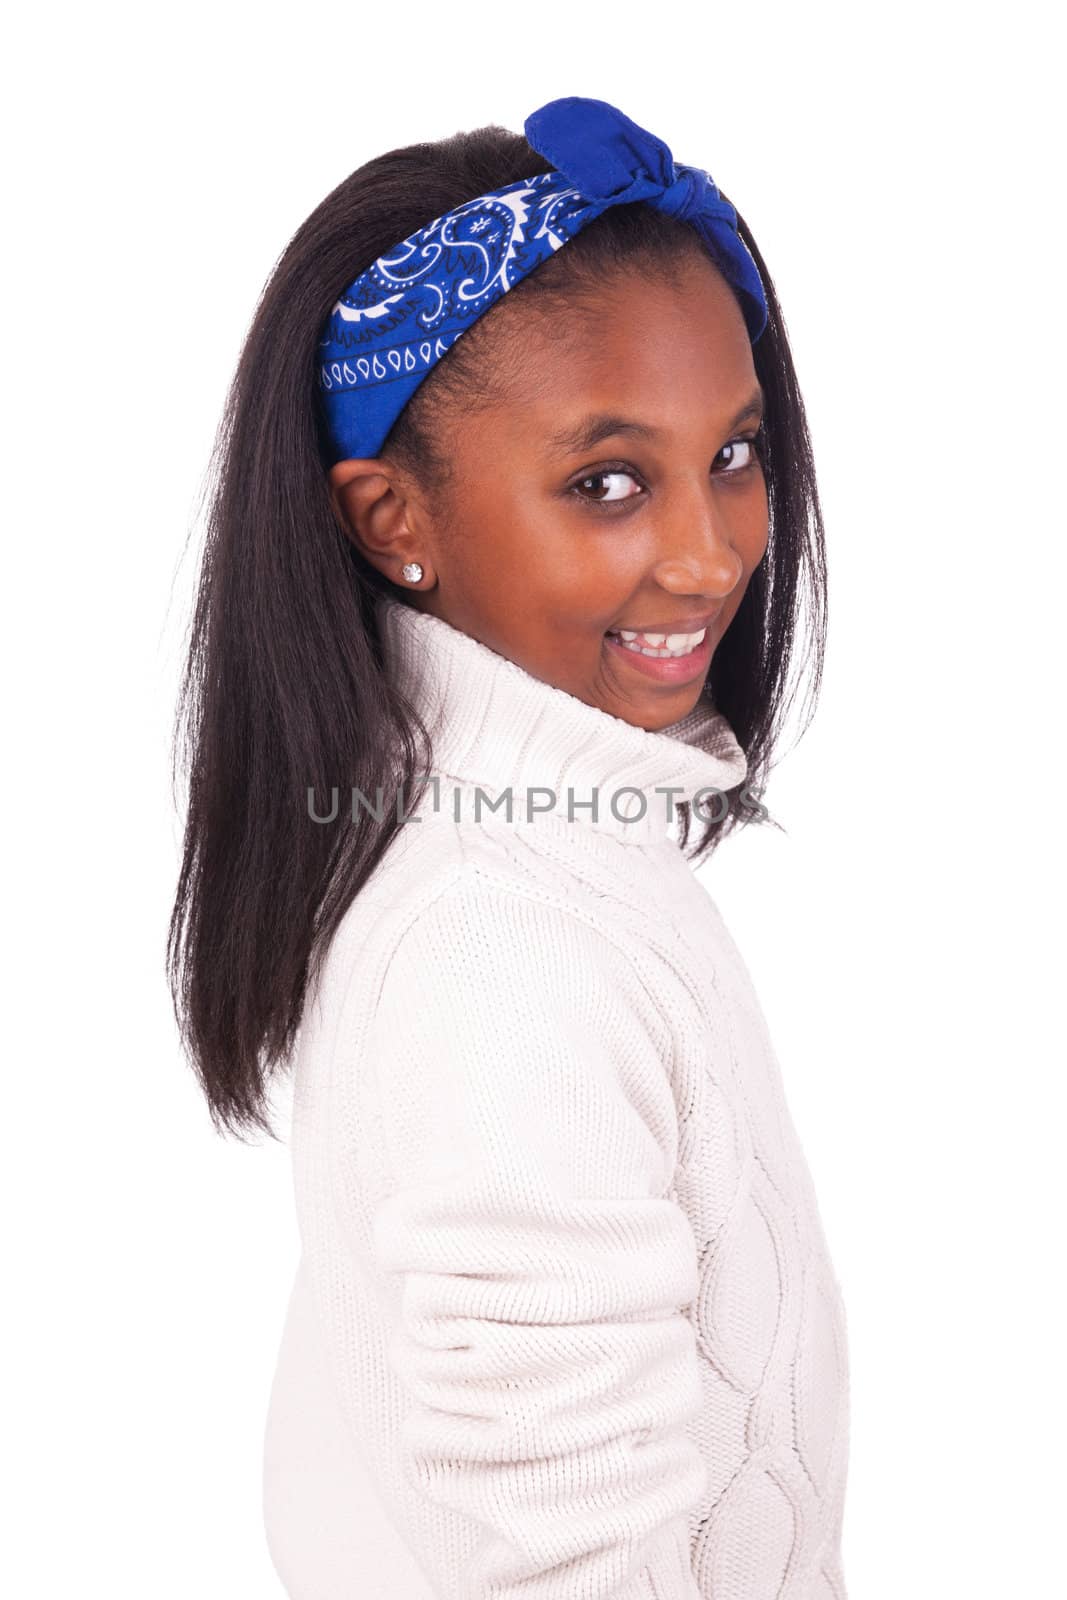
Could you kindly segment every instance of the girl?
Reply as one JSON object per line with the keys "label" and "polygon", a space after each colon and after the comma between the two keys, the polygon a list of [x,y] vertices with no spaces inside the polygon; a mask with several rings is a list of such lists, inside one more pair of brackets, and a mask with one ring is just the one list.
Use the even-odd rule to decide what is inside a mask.
{"label": "girl", "polygon": [[604,101],[569,96],[539,108],[518,137],[496,126],[392,151],[357,170],[317,207],[286,248],[255,312],[227,406],[182,704],[191,750],[188,824],[167,957],[184,1039],[219,1128],[267,1130],[270,1070],[293,1064],[292,1152],[302,1251],[281,1344],[265,1439],[264,1501],[269,1551],[289,1594],[301,1600],[533,1600],[844,1600],[840,1544],[849,1427],[844,1308],[769,1036],[742,960],[694,869],[732,829],[768,818],[759,797],[781,723],[804,603],[815,621],[810,671],[818,688],[825,609],[822,524],[804,411],[773,287],[749,230],[703,169],[676,164],[667,146]]}

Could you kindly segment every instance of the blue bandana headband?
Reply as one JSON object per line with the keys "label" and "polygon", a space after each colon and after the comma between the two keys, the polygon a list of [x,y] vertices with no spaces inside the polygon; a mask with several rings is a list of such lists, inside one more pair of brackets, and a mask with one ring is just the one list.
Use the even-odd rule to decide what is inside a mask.
{"label": "blue bandana headband", "polygon": [[704,170],[675,163],[667,146],[604,100],[567,96],[547,103],[525,119],[526,141],[558,169],[509,184],[464,203],[418,230],[376,261],[344,290],[332,309],[320,341],[318,375],[329,443],[329,461],[375,458],[407,401],[460,335],[500,297],[611,206],[641,201],[691,224],[738,298],[752,343],[767,325],[766,298],[755,262],[737,231],[736,213]]}

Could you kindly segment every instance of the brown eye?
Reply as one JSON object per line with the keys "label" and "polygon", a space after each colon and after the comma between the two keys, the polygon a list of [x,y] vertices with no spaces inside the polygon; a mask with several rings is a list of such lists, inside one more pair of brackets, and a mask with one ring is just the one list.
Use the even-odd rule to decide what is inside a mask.
{"label": "brown eye", "polygon": [[[573,487],[577,490],[585,490],[586,486],[607,480],[629,478],[632,482],[636,481],[633,474],[623,468],[609,468],[584,476]],[[597,503],[612,503],[633,497],[631,495],[615,493],[586,495],[584,492],[581,497],[590,499]]]}
{"label": "brown eye", "polygon": [[729,442],[719,454],[728,458],[722,470],[727,473],[739,471],[752,464],[756,455],[754,439],[740,439]]}

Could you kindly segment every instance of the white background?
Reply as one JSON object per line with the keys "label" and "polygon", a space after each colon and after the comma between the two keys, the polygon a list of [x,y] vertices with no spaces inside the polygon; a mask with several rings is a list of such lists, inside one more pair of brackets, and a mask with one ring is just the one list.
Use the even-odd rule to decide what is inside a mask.
{"label": "white background", "polygon": [[721,183],[751,225],[781,295],[811,421],[828,525],[831,620],[825,691],[813,726],[776,772],[768,797],[789,834],[752,830],[724,851],[707,876],[758,982],[849,1310],[853,1423],[844,1559],[852,1600],[1051,1594],[1062,1582],[1062,1030],[1052,1002],[1063,964],[1061,855],[1063,539],[1061,163],[1054,161],[1054,55],[1035,6],[754,7],[334,6],[58,7],[19,21],[5,51],[5,628],[8,782],[5,1218],[4,1591],[25,1600],[95,1591],[123,1600],[280,1597],[260,1526],[260,1449],[270,1381],[298,1247],[286,1147],[221,1141],[178,1048],[162,964],[181,830],[167,772],[170,722],[198,547],[195,506],[227,383],[261,284],[297,224],[347,172],[385,149],[495,120],[519,132],[529,110],[564,93],[608,98]]}

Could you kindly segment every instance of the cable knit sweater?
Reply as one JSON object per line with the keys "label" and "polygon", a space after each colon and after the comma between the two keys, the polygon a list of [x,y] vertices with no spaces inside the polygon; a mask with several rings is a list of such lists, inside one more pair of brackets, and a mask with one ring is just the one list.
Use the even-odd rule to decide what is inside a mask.
{"label": "cable knit sweater", "polygon": [[388,670],[432,731],[436,777],[342,922],[305,1010],[295,1061],[291,1144],[302,1253],[278,1357],[265,1438],[264,1505],[269,1552],[292,1600],[845,1600],[840,1544],[848,1442],[848,1374],[844,1309],[802,1151],[785,1103],[777,1060],[746,970],[712,900],[680,848],[663,789],[729,788],[745,778],[745,754],[710,701],[664,732],[647,732],[547,684],[451,625],[388,597],[378,603]]}

